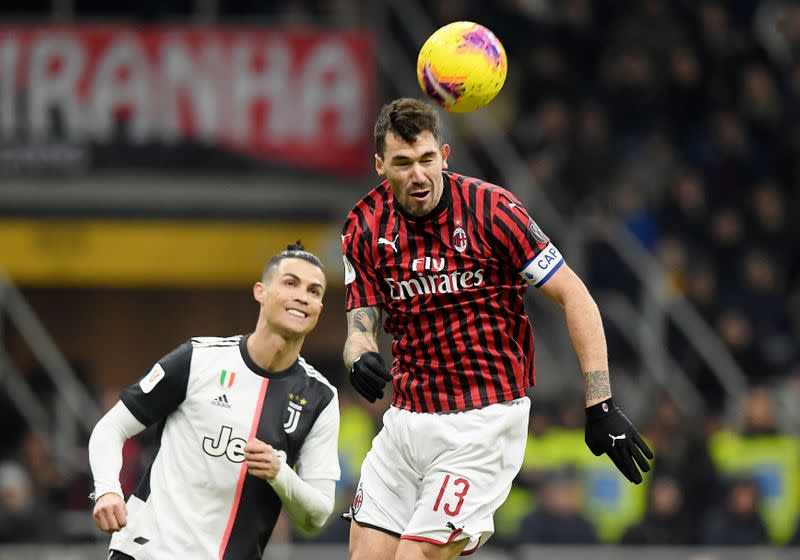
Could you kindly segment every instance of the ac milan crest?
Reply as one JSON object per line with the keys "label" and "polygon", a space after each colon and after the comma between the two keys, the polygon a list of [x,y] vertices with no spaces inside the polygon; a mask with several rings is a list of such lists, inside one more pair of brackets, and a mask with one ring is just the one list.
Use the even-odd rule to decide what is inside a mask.
{"label": "ac milan crest", "polygon": [[468,239],[467,235],[465,231],[462,227],[457,227],[453,233],[453,246],[457,251],[462,253],[466,250],[468,243]]}
{"label": "ac milan crest", "polygon": [[353,513],[357,513],[360,509],[363,503],[363,490],[359,487],[353,501],[352,507]]}

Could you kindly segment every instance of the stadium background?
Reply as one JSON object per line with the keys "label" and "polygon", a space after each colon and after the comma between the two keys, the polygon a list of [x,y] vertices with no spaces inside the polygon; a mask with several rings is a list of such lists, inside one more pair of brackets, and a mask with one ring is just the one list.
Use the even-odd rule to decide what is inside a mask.
{"label": "stadium background", "polygon": [[[345,332],[339,230],[346,211],[374,184],[370,127],[381,103],[401,95],[419,96],[414,70],[416,51],[432,30],[446,22],[467,19],[489,26],[503,42],[510,58],[507,86],[488,108],[469,115],[443,115],[454,169],[507,186],[519,196],[586,281],[601,307],[607,330],[614,392],[656,450],[655,470],[640,487],[628,486],[607,459],[594,459],[583,444],[580,374],[558,311],[533,293],[528,299],[537,339],[538,379],[526,462],[507,503],[497,514],[497,532],[482,558],[638,557],[722,557],[709,546],[766,547],[725,550],[727,558],[792,556],[789,546],[800,544],[800,279],[798,229],[800,180],[800,6],[790,1],[542,0],[471,1],[243,0],[5,0],[0,6],[0,420],[0,558],[100,558],[106,538],[91,523],[86,440],[95,420],[159,357],[191,335],[227,335],[250,330],[257,314],[248,291],[267,257],[299,237],[326,262],[330,285],[320,325],[307,341],[303,354],[339,387],[342,404],[341,456],[343,472],[338,509],[344,510],[386,401],[370,407],[350,391],[340,358]],[[345,557],[346,524],[333,518],[323,535],[309,540],[284,523],[277,529],[266,558]],[[122,487],[130,491],[154,449],[150,433],[126,445]]]}

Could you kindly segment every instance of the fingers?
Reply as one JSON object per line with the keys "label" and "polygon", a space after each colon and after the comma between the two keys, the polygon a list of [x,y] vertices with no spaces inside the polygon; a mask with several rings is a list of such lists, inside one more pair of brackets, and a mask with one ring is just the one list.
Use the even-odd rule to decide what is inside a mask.
{"label": "fingers", "polygon": [[632,445],[629,449],[630,454],[642,472],[648,472],[651,468],[650,464],[645,458],[637,445]]}
{"label": "fingers", "polygon": [[351,374],[350,379],[351,383],[360,395],[373,404],[377,398],[382,398],[383,394],[382,390],[377,390],[373,387],[363,378],[357,375]]}
{"label": "fingers", "polygon": [[96,506],[93,516],[97,526],[104,532],[111,533],[118,531],[127,525],[127,509],[124,502],[117,502],[115,503]]}
{"label": "fingers", "polygon": [[654,458],[654,454],[647,444],[643,439],[638,432],[634,431],[633,438],[636,445],[644,454],[648,459],[653,460]]}

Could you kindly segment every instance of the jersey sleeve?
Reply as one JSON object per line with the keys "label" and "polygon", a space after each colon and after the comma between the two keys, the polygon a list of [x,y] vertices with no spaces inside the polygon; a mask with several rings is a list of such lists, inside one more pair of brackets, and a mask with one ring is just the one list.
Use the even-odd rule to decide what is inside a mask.
{"label": "jersey sleeve", "polygon": [[318,416],[312,427],[301,448],[297,463],[297,473],[303,480],[320,479],[339,480],[341,474],[338,456],[338,445],[340,418],[338,395],[334,392],[333,398]]}
{"label": "jersey sleeve", "polygon": [[563,257],[555,246],[539,227],[518,199],[506,189],[498,189],[493,206],[492,223],[492,232],[495,242],[495,252],[498,257],[510,263],[514,270],[531,286],[540,287],[565,263]]}
{"label": "jersey sleeve", "polygon": [[377,279],[370,252],[370,246],[362,229],[359,224],[359,220],[356,212],[351,212],[344,226],[342,233],[342,248],[345,276],[345,310],[349,311],[356,308],[376,306],[382,302]]}
{"label": "jersey sleeve", "polygon": [[192,347],[191,342],[186,342],[159,360],[141,380],[123,390],[120,395],[120,399],[136,418],[140,422],[145,426],[149,426],[159,421],[175,410],[185,399],[189,376],[192,354]]}

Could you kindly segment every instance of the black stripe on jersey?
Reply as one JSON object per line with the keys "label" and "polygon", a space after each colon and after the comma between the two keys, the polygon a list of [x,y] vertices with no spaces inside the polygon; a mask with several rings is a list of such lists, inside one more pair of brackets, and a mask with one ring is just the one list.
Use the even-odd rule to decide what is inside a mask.
{"label": "black stripe on jersey", "polygon": [[[468,383],[468,388],[474,386],[478,394],[478,402],[475,402],[471,389],[468,393],[472,407],[484,406],[489,402],[487,390],[478,356],[474,350],[475,334],[478,334],[480,347],[485,348],[486,341],[481,332],[476,333],[467,327],[469,321],[468,306],[475,312],[475,310],[468,298],[461,297],[461,304],[453,307],[459,317],[458,324],[465,328],[463,334],[466,344],[466,352],[469,359],[469,376],[473,379],[473,383]],[[454,214],[462,217],[462,227],[470,227],[467,221],[469,219],[467,202],[464,196],[464,189],[462,185],[458,185],[454,199]],[[453,255],[457,269],[466,269],[466,259],[463,254],[456,251]],[[479,323],[480,315],[476,313],[475,330],[479,330]],[[471,182],[467,184],[467,189],[475,188]],[[496,375],[496,371],[490,371],[491,376]],[[489,369],[494,369],[491,364]]]}
{"label": "black stripe on jersey", "polygon": [[[453,319],[451,315],[441,312],[433,315],[434,323],[428,325],[430,329],[440,328],[439,336],[444,339],[445,343],[436,345],[443,364],[452,364],[457,367],[452,371],[442,371],[442,377],[446,393],[439,396],[440,410],[454,410],[464,407],[459,407],[456,394],[464,394],[464,386],[458,371],[459,357],[453,353],[457,346],[453,332]],[[447,250],[443,242],[445,234],[443,224],[437,221],[432,223],[432,233],[431,237],[432,247],[432,253],[438,258],[446,258]],[[437,325],[436,321],[441,316],[442,325]]]}
{"label": "black stripe on jersey", "polygon": [[[505,236],[513,246],[519,256],[523,259],[523,263],[531,257],[524,258],[528,253],[519,242],[515,233],[498,217],[494,217],[494,223],[498,229],[502,231],[505,235]],[[499,240],[498,241],[501,247],[506,244]]]}
{"label": "black stripe on jersey", "polygon": [[[525,234],[527,239],[529,236],[528,229],[529,223],[522,221],[507,205],[498,205],[500,210],[510,221],[514,222],[521,232]],[[547,245],[537,241],[534,241],[531,245],[534,257],[538,255],[543,249]],[[530,258],[525,251],[524,255],[528,258]]]}
{"label": "black stripe on jersey", "polygon": [[[369,253],[369,249],[368,240],[371,235],[363,212],[360,206],[357,206],[352,210],[359,223],[354,228],[360,229],[361,233],[359,243],[353,247],[354,251],[352,255],[357,262],[352,264],[362,267],[365,266],[365,262]],[[363,283],[359,281],[354,281],[349,285],[351,289],[356,289],[359,301],[362,302],[367,299],[367,295],[365,287]],[[352,233],[355,237],[355,232]]]}
{"label": "black stripe on jersey", "polygon": [[[449,403],[448,400],[454,393],[453,381],[449,373],[445,371],[438,375],[432,376],[431,385],[428,389],[438,402],[434,403],[434,410],[446,410],[455,408],[455,401]],[[440,336],[448,334],[444,319],[441,326],[436,323],[437,316],[433,316],[433,323],[428,325],[431,332],[431,345],[439,365],[446,363],[445,356],[442,346],[437,339]],[[433,242],[435,238],[433,235],[426,235],[423,239],[423,243],[425,254],[429,255],[433,258],[440,258],[441,252],[435,255]],[[435,225],[433,230],[435,236],[436,230]]]}
{"label": "black stripe on jersey", "polygon": [[[488,301],[491,293],[486,285],[481,288],[477,288],[479,298],[470,298],[469,303],[473,314],[476,319],[476,326],[481,346],[486,349],[495,348],[499,350],[505,372],[513,371],[511,364],[503,348],[503,342],[496,321],[480,312],[480,307],[477,300],[481,298]],[[491,214],[486,214],[487,207],[486,200],[488,197],[485,192],[483,199],[483,206],[479,206],[477,198],[478,192],[477,186],[481,186],[481,182],[469,188],[469,206],[471,210],[470,215],[474,222],[475,239],[481,238],[487,219]],[[487,360],[490,373],[491,388],[494,394],[490,396],[490,402],[496,402],[505,392],[502,381],[505,376],[497,371],[497,365]],[[490,344],[487,339],[487,332],[491,332],[492,340]],[[477,212],[483,212],[482,219],[478,219]]]}
{"label": "black stripe on jersey", "polygon": [[[414,367],[408,369],[404,391],[405,395],[413,395],[413,400],[420,404],[425,411],[429,410],[434,406],[430,398],[430,390],[422,384],[420,379],[411,372],[418,368]],[[411,313],[406,315],[412,318],[409,325],[409,335],[421,341],[426,333],[420,317],[420,313]],[[406,240],[410,255],[414,257],[425,257],[424,253],[420,255],[415,236],[408,230],[412,228],[416,229],[417,224],[413,224],[405,228]],[[422,343],[418,345],[421,355],[430,368],[431,356],[426,344]],[[427,304],[430,297],[422,295],[411,306],[417,306],[421,308]],[[423,231],[422,238],[427,237]]]}
{"label": "black stripe on jersey", "polygon": [[162,419],[158,424],[156,440],[156,447],[147,470],[137,485],[136,489],[134,490],[133,495],[143,501],[147,501],[151,492],[150,480],[153,465],[160,451],[163,433],[166,423],[166,419]]}

